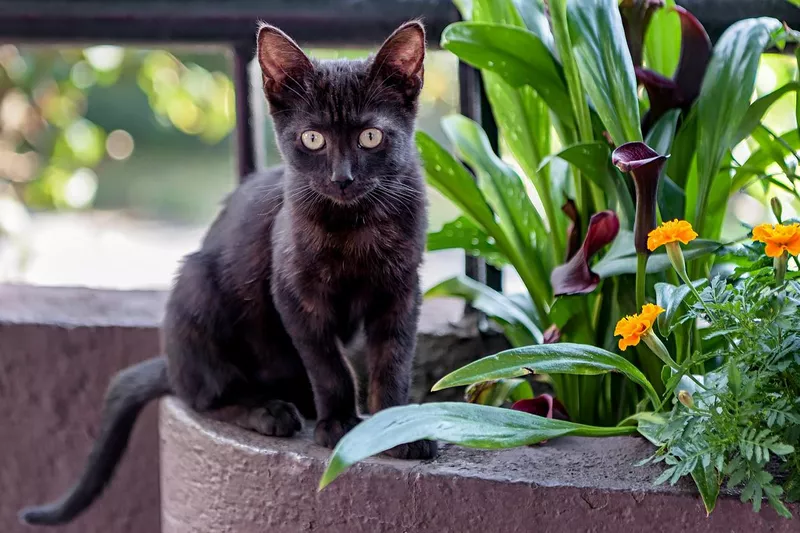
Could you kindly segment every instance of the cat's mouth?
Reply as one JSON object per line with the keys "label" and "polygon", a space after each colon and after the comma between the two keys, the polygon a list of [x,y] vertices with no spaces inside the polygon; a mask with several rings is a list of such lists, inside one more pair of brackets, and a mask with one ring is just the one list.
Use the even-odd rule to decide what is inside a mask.
{"label": "cat's mouth", "polygon": [[375,189],[376,185],[367,181],[356,181],[346,187],[342,187],[337,184],[332,183],[319,192],[333,202],[339,205],[355,205]]}

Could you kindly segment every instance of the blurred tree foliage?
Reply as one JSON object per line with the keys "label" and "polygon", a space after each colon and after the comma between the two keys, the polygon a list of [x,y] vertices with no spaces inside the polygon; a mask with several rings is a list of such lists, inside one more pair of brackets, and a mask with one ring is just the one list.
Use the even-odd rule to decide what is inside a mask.
{"label": "blurred tree foliage", "polygon": [[80,49],[61,49],[53,47],[19,48],[13,45],[2,45],[0,49],[0,232],[13,236],[26,226],[27,211],[23,205],[33,209],[81,209],[91,207],[97,188],[96,168],[106,159],[123,160],[129,158],[135,148],[135,138],[125,130],[106,131],[86,117],[88,93],[94,87],[110,87],[126,76],[133,76],[147,98],[157,122],[167,128],[173,128],[213,145],[228,135],[235,123],[234,92],[230,78],[224,72],[212,72],[194,63],[184,63],[170,53],[162,50],[143,50],[104,45]]}

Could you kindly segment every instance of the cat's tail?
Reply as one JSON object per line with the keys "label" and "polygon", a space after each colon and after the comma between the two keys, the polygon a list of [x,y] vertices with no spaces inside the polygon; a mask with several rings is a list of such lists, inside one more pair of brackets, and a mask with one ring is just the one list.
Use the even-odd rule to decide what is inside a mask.
{"label": "cat's tail", "polygon": [[114,378],[109,386],[105,399],[99,435],[88,458],[85,468],[79,480],[61,499],[49,504],[24,509],[20,513],[20,520],[33,525],[56,525],[68,522],[85,510],[100,494],[110,480],[120,459],[124,453],[137,416],[146,404],[155,399],[170,394],[171,390],[168,379],[166,358],[162,356],[147,360],[119,372]]}

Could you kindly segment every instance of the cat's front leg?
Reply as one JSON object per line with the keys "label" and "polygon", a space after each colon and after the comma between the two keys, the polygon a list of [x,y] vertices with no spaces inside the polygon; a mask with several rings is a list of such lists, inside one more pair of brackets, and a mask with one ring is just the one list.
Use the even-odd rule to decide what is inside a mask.
{"label": "cat's front leg", "polygon": [[[368,405],[371,414],[383,409],[408,403],[412,369],[412,362],[416,344],[417,323],[421,298],[418,288],[403,294],[392,294],[387,291],[376,294],[365,315],[369,377]],[[389,456],[406,459],[426,459],[434,457],[437,452],[436,441],[421,440],[398,446],[386,452]]]}
{"label": "cat's front leg", "polygon": [[351,429],[360,422],[357,413],[357,404],[353,374],[342,353],[336,339],[334,313],[331,307],[327,305],[323,292],[319,291],[304,301],[289,287],[277,286],[273,292],[276,304],[286,328],[304,364],[311,383],[318,420],[315,430],[315,440],[318,444],[331,448]]}

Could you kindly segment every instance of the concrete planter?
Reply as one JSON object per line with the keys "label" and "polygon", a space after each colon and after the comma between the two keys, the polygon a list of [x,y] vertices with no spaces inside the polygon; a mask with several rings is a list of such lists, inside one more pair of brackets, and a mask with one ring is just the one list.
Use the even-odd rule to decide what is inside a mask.
{"label": "concrete planter", "polygon": [[327,533],[468,532],[576,532],[581,531],[716,532],[753,531],[797,532],[796,520],[781,519],[769,508],[757,514],[733,497],[722,497],[714,514],[707,519],[703,507],[690,482],[674,487],[654,487],[652,481],[659,473],[657,466],[637,467],[633,464],[653,451],[649,444],[641,438],[625,437],[601,439],[563,438],[543,446],[488,452],[445,446],[437,459],[423,463],[374,458],[357,465],[321,493],[316,488],[330,452],[311,443],[308,430],[296,439],[265,438],[238,428],[198,417],[172,398],[161,403],[161,450],[162,528],[163,533],[224,532],[241,533],[323,531]]}

